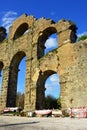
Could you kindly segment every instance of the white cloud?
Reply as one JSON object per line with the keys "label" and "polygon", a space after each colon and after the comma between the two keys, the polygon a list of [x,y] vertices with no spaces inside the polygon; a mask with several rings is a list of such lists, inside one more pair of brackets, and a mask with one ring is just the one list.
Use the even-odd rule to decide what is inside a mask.
{"label": "white cloud", "polygon": [[10,17],[14,15],[14,16],[17,15],[17,12],[11,11],[5,12],[5,15],[3,16],[7,17],[11,16]]}
{"label": "white cloud", "polygon": [[58,91],[59,87],[57,84],[57,86],[53,86],[51,83],[47,83],[45,86],[45,87],[49,93],[53,92]]}
{"label": "white cloud", "polygon": [[7,11],[9,12],[4,12],[4,14],[1,20],[2,22],[2,26],[6,28],[8,34],[9,28],[12,24],[12,22],[16,19],[18,15],[17,12],[11,11]]}
{"label": "white cloud", "polygon": [[50,76],[47,80],[45,84],[46,91],[45,92],[46,97],[47,95],[51,95],[55,97],[58,97],[60,94],[60,89],[59,78],[57,74],[53,74],[55,75]]}
{"label": "white cloud", "polygon": [[48,39],[47,40],[45,44],[46,48],[54,48],[58,47],[58,45],[57,38],[53,38],[51,37]]}
{"label": "white cloud", "polygon": [[57,84],[59,83],[59,78],[57,74],[55,75],[50,76],[50,81]]}
{"label": "white cloud", "polygon": [[49,82],[45,84],[45,88],[47,88],[50,92],[52,89],[52,88]]}
{"label": "white cloud", "polygon": [[46,91],[45,92],[45,96],[50,95],[56,98],[58,98],[60,95],[60,85],[58,84],[54,84],[56,85],[51,84],[51,82],[47,82],[45,85]]}

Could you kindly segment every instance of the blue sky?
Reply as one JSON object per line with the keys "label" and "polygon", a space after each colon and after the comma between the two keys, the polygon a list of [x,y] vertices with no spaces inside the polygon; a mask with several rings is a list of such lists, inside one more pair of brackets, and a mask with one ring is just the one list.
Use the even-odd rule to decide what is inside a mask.
{"label": "blue sky", "polygon": [[[61,19],[70,20],[76,23],[77,27],[78,27],[77,34],[78,35],[87,34],[87,14],[86,16],[87,10],[87,0],[0,0],[0,26],[4,26],[7,30],[7,34],[9,30],[9,28],[14,20],[23,14],[26,13],[26,14],[35,16],[37,18],[45,17],[46,18],[50,18],[54,20],[56,22]],[[51,86],[58,86],[54,88],[55,92],[52,92],[55,96],[59,94],[60,89],[59,88],[58,80],[58,76],[53,75],[47,82],[46,80],[46,87],[48,88],[47,95],[49,90],[50,94],[52,90],[53,89],[49,87],[50,85],[51,84],[53,85]],[[52,38],[48,39],[47,44],[48,50],[53,47],[53,48],[58,45],[56,43],[57,39],[54,37],[50,37]],[[22,84],[20,79],[18,83],[19,88],[18,91],[20,90],[22,92],[24,89],[24,84],[23,82]],[[23,61],[20,65],[20,69],[23,70],[19,72],[19,75],[23,75],[24,72],[23,72],[25,64]],[[58,94],[55,93],[57,90]],[[24,81],[24,76],[23,79]],[[55,46],[54,44],[55,42]],[[50,43],[52,44],[49,44]],[[49,46],[50,45],[52,46]],[[53,84],[54,82],[54,85]]]}
{"label": "blue sky", "polygon": [[38,0],[30,0],[32,1],[24,0],[1,0],[0,3],[0,25],[4,25],[3,24],[2,18],[6,15],[5,14],[10,11],[11,12],[15,12],[10,15],[14,20],[17,16],[18,17],[24,13],[27,13],[28,15],[32,15],[36,17],[37,18],[45,17],[47,18],[51,18],[55,21],[57,21],[63,18],[65,19],[69,19],[76,23],[76,24],[78,27],[78,33],[82,33],[87,31],[86,29],[87,27],[87,20],[86,16],[87,8],[87,0],[59,0],[61,1],[57,0],[42,0],[44,1]]}

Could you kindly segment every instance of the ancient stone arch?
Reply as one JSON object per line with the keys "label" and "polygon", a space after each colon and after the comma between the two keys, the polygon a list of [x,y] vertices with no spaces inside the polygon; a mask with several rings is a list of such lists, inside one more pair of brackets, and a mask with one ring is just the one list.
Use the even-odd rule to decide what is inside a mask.
{"label": "ancient stone arch", "polygon": [[[36,19],[32,16],[28,16],[24,13],[23,15],[13,22],[11,27],[10,28],[8,38],[2,41],[1,39],[0,48],[0,72],[3,68],[3,73],[2,88],[0,98],[0,110],[6,107],[13,107],[15,106],[15,102],[17,87],[17,78],[19,70],[19,65],[22,58],[26,56],[26,76],[25,93],[25,97],[24,110],[27,111],[38,109],[43,109],[44,107],[44,92],[45,90],[44,85],[47,78],[49,76],[56,73],[59,73],[60,79],[61,92],[60,96],[61,96],[62,109],[65,109],[69,107],[73,107],[87,106],[86,97],[87,99],[87,55],[87,41],[76,43],[75,44],[76,38],[76,31],[77,27],[76,26],[73,22],[65,20],[61,20],[56,23],[53,20],[49,19],[42,18],[40,19]],[[55,32],[58,36],[58,48],[44,56],[45,42],[49,36]]]}

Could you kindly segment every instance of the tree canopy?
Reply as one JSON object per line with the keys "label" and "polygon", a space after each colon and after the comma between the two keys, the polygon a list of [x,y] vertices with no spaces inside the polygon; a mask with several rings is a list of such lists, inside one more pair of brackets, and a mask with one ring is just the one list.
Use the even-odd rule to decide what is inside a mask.
{"label": "tree canopy", "polygon": [[60,98],[57,99],[50,95],[49,94],[46,98],[45,96],[45,108],[48,109],[61,109],[61,102]]}
{"label": "tree canopy", "polygon": [[78,37],[77,41],[81,41],[82,39],[82,41],[86,39],[87,39],[87,35],[83,35],[79,37]]}

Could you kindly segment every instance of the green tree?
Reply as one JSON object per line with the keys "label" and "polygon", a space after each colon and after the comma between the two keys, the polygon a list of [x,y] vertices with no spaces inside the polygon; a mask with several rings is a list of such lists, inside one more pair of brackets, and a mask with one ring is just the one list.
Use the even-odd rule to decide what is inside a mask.
{"label": "green tree", "polygon": [[77,41],[81,41],[82,39],[82,41],[86,39],[87,39],[87,35],[83,35],[79,37],[78,37]]}
{"label": "green tree", "polygon": [[46,98],[45,96],[45,108],[48,109],[61,109],[61,102],[60,98],[57,99],[50,95],[49,94]]}
{"label": "green tree", "polygon": [[18,91],[16,98],[16,106],[21,108],[24,109],[24,94],[22,94],[19,92]]}
{"label": "green tree", "polygon": [[61,101],[60,96],[57,100],[57,105],[58,109],[61,109]]}
{"label": "green tree", "polygon": [[48,109],[54,109],[52,108],[56,109],[57,105],[57,101],[53,96],[49,95],[45,98],[45,108]]}

